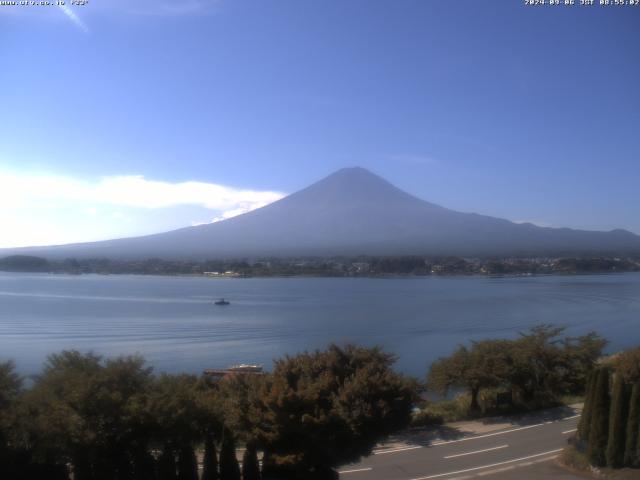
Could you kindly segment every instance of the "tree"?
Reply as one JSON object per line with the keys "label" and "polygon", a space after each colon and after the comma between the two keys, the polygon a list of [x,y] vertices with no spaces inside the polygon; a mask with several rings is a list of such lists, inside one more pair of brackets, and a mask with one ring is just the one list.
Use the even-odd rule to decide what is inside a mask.
{"label": "tree", "polygon": [[466,374],[470,366],[470,352],[466,347],[461,345],[456,349],[452,355],[440,358],[431,364],[427,377],[427,384],[430,389],[443,395],[447,395],[452,387],[468,388]]}
{"label": "tree", "polygon": [[242,475],[244,480],[260,478],[260,471],[257,458],[257,443],[260,434],[259,430],[264,420],[264,407],[262,402],[261,393],[265,379],[264,375],[237,374],[224,379],[219,385],[221,402],[224,413],[224,423],[227,429],[233,431],[236,439],[243,440],[246,445],[243,461]]}
{"label": "tree", "polygon": [[22,430],[28,444],[34,445],[33,455],[37,458],[54,458],[59,462],[71,463],[75,479],[84,480],[93,478],[94,445],[96,435],[92,413],[97,411],[93,408],[92,391],[94,384],[94,378],[103,368],[101,357],[90,354],[84,355],[76,351],[64,351],[59,354],[49,356],[44,365],[42,373],[35,378],[33,388],[24,395],[20,416],[23,420]]}
{"label": "tree", "polygon": [[150,389],[148,397],[147,408],[153,424],[153,436],[156,442],[162,446],[167,455],[179,455],[180,478],[188,478],[190,474],[193,445],[203,440],[203,432],[208,416],[200,401],[200,384],[197,376],[184,374],[176,375],[163,374],[156,378]]}
{"label": "tree", "polygon": [[144,409],[146,393],[151,380],[151,370],[140,357],[123,357],[103,362],[101,357],[91,354],[84,354],[74,351],[65,351],[47,358],[42,374],[36,377],[33,388],[23,397],[23,435],[27,442],[34,446],[33,454],[34,460],[62,464],[71,463],[76,480],[110,478],[131,479],[136,469],[134,462],[134,453],[146,448],[149,433],[148,428],[140,414]]}
{"label": "tree", "polygon": [[219,385],[220,405],[224,413],[224,424],[226,428],[234,432],[235,438],[247,444],[256,445],[259,434],[259,427],[263,424],[265,413],[261,394],[266,377],[262,375],[242,374],[238,374],[225,378]]}
{"label": "tree", "polygon": [[221,445],[220,462],[220,480],[241,480],[241,475],[240,468],[237,460],[234,440],[230,431],[226,431]]}
{"label": "tree", "polygon": [[160,456],[158,463],[159,470],[158,471],[158,480],[177,480],[176,464],[175,459],[175,454],[173,450],[169,445],[165,445]]}
{"label": "tree", "polygon": [[620,468],[623,464],[625,450],[626,422],[628,418],[628,392],[624,380],[620,374],[615,374],[611,403],[609,422],[608,440],[606,452],[607,465],[613,468]]}
{"label": "tree", "polygon": [[564,378],[563,387],[567,389],[568,393],[578,394],[585,393],[585,388],[589,375],[593,370],[598,360],[602,356],[602,352],[608,341],[595,332],[590,332],[585,335],[578,337],[568,337],[562,340],[561,344],[563,348],[564,357]]}
{"label": "tree", "polygon": [[595,394],[595,389],[597,382],[597,377],[598,371],[594,369],[589,375],[587,382],[586,393],[581,416],[578,426],[577,437],[584,442],[588,441],[589,431],[593,406],[593,398]]}
{"label": "tree", "polygon": [[201,480],[219,480],[217,454],[213,436],[211,434],[207,434],[205,438],[204,447],[203,470]]}
{"label": "tree", "polygon": [[636,467],[640,466],[640,444],[639,440],[640,430],[640,382],[633,383],[629,405],[629,414],[627,419],[626,438],[624,458],[624,464],[629,467]]}
{"label": "tree", "polygon": [[640,347],[638,347],[621,353],[614,359],[614,367],[616,372],[623,376],[626,382],[631,383],[640,382]]}
{"label": "tree", "polygon": [[342,348],[332,344],[327,350],[290,356],[276,361],[274,370],[262,386],[261,397],[265,411],[263,424],[258,426],[258,437],[269,457],[270,468],[279,470],[282,478],[334,478],[337,474],[331,469],[341,464],[357,460],[363,455],[368,455],[381,438],[408,425],[414,400],[416,399],[416,384],[391,370],[395,357],[377,348],[360,348],[350,345]]}
{"label": "tree", "polygon": [[478,399],[481,390],[485,388],[499,387],[506,384],[510,370],[510,360],[509,355],[511,347],[510,342],[506,340],[485,340],[477,342],[473,342],[470,350],[463,346],[458,347],[452,356],[439,359],[431,367],[428,376],[428,383],[429,387],[445,395],[451,387],[458,387],[467,389],[470,396],[470,413],[475,414],[481,410]]}
{"label": "tree", "polygon": [[178,459],[178,480],[198,480],[198,472],[196,456],[193,448],[190,444],[185,444],[180,448]]}
{"label": "tree", "polygon": [[11,404],[17,399],[21,391],[23,382],[22,378],[15,372],[15,364],[11,361],[4,362],[0,362],[0,412],[6,411]]}
{"label": "tree", "polygon": [[520,338],[514,341],[511,348],[512,356],[512,363],[511,383],[519,389],[523,396],[524,401],[528,402],[541,397],[545,400],[551,398],[564,388],[567,357],[564,349],[560,348],[561,342],[559,335],[564,331],[564,327],[555,327],[551,325],[540,325],[520,334]]}
{"label": "tree", "polygon": [[242,480],[260,480],[260,472],[259,465],[256,448],[254,444],[248,444],[243,455],[242,470]]}
{"label": "tree", "polygon": [[17,461],[16,457],[18,453],[11,447],[10,434],[12,432],[14,420],[12,413],[15,413],[14,405],[21,392],[22,386],[22,380],[15,372],[15,365],[10,361],[0,363],[0,478],[12,478],[18,475]]}
{"label": "tree", "polygon": [[600,467],[606,465],[606,454],[608,430],[610,398],[609,395],[609,370],[606,366],[599,370],[594,393],[588,444],[587,451],[588,458],[592,464]]}
{"label": "tree", "polygon": [[[93,385],[90,393],[92,401],[85,414],[89,423],[93,424],[92,429],[97,435],[95,444],[97,451],[94,460],[94,471],[101,471],[95,476],[109,478],[114,472],[119,480],[126,480],[132,478],[135,470],[134,453],[148,448],[150,427],[145,409],[148,391],[152,381],[152,368],[146,366],[144,358],[137,356],[108,359],[98,374],[93,377]],[[140,460],[149,461],[139,456]]]}
{"label": "tree", "polygon": [[583,393],[588,373],[593,369],[606,341],[593,332],[581,337],[559,337],[564,329],[547,325],[540,325],[520,334],[520,338],[513,340],[485,340],[472,343],[470,348],[459,346],[451,356],[442,358],[432,364],[428,376],[428,387],[445,395],[452,387],[467,389],[470,397],[470,411],[475,414],[480,410],[479,397],[482,390],[492,388],[510,388],[519,400],[527,405],[541,406],[551,404],[563,393]]}
{"label": "tree", "polygon": [[157,467],[155,459],[147,449],[147,445],[142,445],[134,452],[134,480],[157,480]]}

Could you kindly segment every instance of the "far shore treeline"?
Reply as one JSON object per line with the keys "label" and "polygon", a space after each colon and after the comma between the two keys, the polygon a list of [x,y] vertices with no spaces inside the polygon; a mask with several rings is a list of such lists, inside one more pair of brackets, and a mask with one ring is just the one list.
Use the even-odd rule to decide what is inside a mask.
{"label": "far shore treeline", "polygon": [[[451,355],[432,364],[425,383],[393,371],[394,356],[378,348],[330,345],[327,349],[278,358],[268,374],[236,373],[217,380],[206,375],[157,374],[138,356],[105,359],[92,353],[65,351],[48,357],[40,373],[27,382],[16,373],[12,362],[0,363],[0,478],[15,479],[90,480],[337,479],[336,468],[370,454],[377,442],[406,426],[441,422],[438,412],[465,418],[551,406],[584,395],[587,378],[593,379],[604,365],[631,386],[640,380],[637,350],[603,361],[602,350],[607,342],[595,332],[579,337],[563,337],[563,329],[545,325],[524,332],[516,339],[484,340],[460,347]],[[455,398],[433,403],[424,399],[426,389],[443,393],[453,388],[460,392]],[[627,396],[624,405],[636,424],[640,407],[637,388]],[[606,455],[617,458],[636,458],[614,444]],[[632,443],[637,444],[640,424],[625,429]]]}
{"label": "far shore treeline", "polygon": [[377,257],[367,256],[318,258],[278,258],[207,260],[173,260],[154,258],[134,260],[119,260],[103,258],[53,260],[31,255],[16,255],[0,258],[0,271],[81,274],[140,274],[163,275],[202,275],[226,277],[312,276],[339,277],[359,276],[366,277],[402,275],[408,276],[443,275],[517,275],[634,272],[640,271],[640,254],[634,256],[588,255],[576,256],[489,258],[436,257],[420,256],[389,256]]}

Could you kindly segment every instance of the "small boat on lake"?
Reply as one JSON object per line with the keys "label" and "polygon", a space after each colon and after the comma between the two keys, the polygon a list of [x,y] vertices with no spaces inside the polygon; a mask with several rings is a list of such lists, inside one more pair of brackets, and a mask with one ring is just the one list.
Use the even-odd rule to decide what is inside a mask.
{"label": "small boat on lake", "polygon": [[228,305],[231,303],[223,298],[222,298],[217,301],[214,302],[215,305]]}

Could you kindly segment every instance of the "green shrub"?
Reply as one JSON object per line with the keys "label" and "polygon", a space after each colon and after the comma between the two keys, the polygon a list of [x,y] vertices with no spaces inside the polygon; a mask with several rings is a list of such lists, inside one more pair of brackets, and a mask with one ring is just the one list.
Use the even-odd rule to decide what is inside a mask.
{"label": "green shrub", "polygon": [[430,426],[435,425],[440,425],[444,423],[444,420],[442,416],[434,413],[430,407],[426,407],[422,409],[413,413],[411,420],[411,426],[414,427]]}
{"label": "green shrub", "polygon": [[469,414],[470,398],[468,394],[461,394],[451,400],[446,400],[434,403],[428,403],[420,410],[412,415],[411,426],[419,426],[438,425],[443,423],[464,420],[469,418]]}

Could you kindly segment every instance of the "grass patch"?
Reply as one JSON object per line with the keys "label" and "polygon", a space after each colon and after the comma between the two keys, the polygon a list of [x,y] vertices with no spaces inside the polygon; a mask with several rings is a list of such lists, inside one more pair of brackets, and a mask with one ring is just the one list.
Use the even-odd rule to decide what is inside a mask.
{"label": "grass patch", "polygon": [[453,399],[436,402],[430,402],[425,405],[418,411],[413,414],[411,426],[420,426],[439,425],[445,423],[463,420],[470,418],[468,413],[470,402],[468,395],[461,394]]}
{"label": "grass patch", "polygon": [[604,468],[596,469],[591,466],[585,454],[573,445],[569,445],[562,452],[559,458],[559,463],[570,470],[579,473],[587,474],[594,478],[605,480],[640,480],[640,469],[625,468],[619,469]]}
{"label": "grass patch", "polygon": [[585,396],[583,395],[564,395],[559,398],[559,403],[565,405],[571,405],[580,403],[584,403]]}
{"label": "grass patch", "polygon": [[560,397],[555,397],[540,395],[528,402],[517,400],[512,404],[499,407],[495,404],[498,390],[486,389],[481,392],[478,399],[479,401],[480,411],[473,416],[469,410],[470,406],[470,395],[464,392],[451,399],[436,401],[427,401],[421,405],[419,410],[414,411],[412,418],[411,426],[416,427],[435,425],[466,420],[477,420],[488,417],[515,414],[520,414],[565,405],[580,403],[584,401],[584,395],[564,395]]}
{"label": "grass patch", "polygon": [[585,472],[591,472],[591,467],[589,462],[585,454],[581,452],[573,445],[568,445],[562,452],[559,459],[562,464],[574,470]]}

